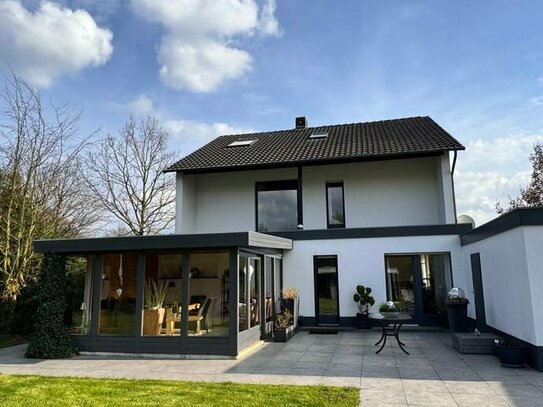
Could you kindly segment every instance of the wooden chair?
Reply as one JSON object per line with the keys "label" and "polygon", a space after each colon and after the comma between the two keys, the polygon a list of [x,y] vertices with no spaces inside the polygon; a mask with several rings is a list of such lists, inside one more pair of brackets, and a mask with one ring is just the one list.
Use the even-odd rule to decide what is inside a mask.
{"label": "wooden chair", "polygon": [[199,309],[197,315],[189,315],[189,330],[194,331],[196,335],[200,335],[202,321],[204,320],[204,315],[207,315],[207,312],[211,304],[211,299],[207,297],[204,303]]}

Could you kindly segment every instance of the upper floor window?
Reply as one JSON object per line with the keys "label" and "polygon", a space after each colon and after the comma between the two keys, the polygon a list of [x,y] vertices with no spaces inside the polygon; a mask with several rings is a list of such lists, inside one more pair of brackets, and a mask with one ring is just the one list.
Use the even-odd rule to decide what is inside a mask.
{"label": "upper floor window", "polygon": [[345,227],[344,191],[343,182],[327,182],[326,185],[327,213],[327,228],[341,228]]}
{"label": "upper floor window", "polygon": [[298,221],[297,180],[282,181],[260,182],[256,184],[256,204],[257,210],[256,225],[259,232],[277,231],[296,230]]}

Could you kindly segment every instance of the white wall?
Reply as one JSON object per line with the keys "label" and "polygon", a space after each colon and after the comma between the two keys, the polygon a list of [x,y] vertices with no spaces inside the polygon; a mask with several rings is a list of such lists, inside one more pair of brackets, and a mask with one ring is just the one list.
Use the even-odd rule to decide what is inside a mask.
{"label": "white wall", "polygon": [[454,285],[457,285],[457,279],[463,280],[466,273],[464,260],[458,236],[431,236],[409,237],[320,240],[294,241],[294,248],[290,251],[285,251],[283,259],[283,276],[284,286],[291,286],[300,290],[300,315],[315,317],[313,255],[338,255],[338,274],[340,317],[355,317],[358,308],[352,299],[356,286],[360,284],[371,287],[377,304],[386,300],[385,254],[402,254],[439,253],[450,252]]}
{"label": "white wall", "polygon": [[443,198],[439,196],[437,186],[440,179],[436,173],[436,161],[440,162],[440,158],[426,158],[380,161],[335,165],[303,167],[303,176],[304,229],[326,229],[326,211],[325,182],[330,181],[344,181],[345,218],[347,228],[361,227],[412,225],[435,224],[446,223],[439,218],[439,203]]}
{"label": "white wall", "polygon": [[470,259],[472,253],[480,253],[486,320],[487,324],[502,331],[538,346],[543,345],[543,322],[541,317],[543,306],[543,245],[543,227],[535,226],[515,228],[464,247],[468,283],[465,287],[469,290],[471,304],[469,310],[470,316],[475,317]]}
{"label": "white wall", "polygon": [[[451,188],[442,185],[450,180],[450,170],[448,174],[448,155],[436,157],[303,167],[303,205],[305,229],[326,229],[326,203],[325,182],[330,181],[344,181],[346,228],[358,227],[413,225],[454,223],[454,216],[449,213],[452,207],[452,192],[448,194]],[[193,175],[177,175],[176,233],[211,233],[255,230],[255,183],[261,181],[297,179],[297,168],[244,171]],[[451,201],[445,204],[444,199]]]}

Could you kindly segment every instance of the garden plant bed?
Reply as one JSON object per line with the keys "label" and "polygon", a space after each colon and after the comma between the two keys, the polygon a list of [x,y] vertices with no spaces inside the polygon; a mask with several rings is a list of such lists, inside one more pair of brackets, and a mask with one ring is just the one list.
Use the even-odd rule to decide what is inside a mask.
{"label": "garden plant bed", "polygon": [[27,405],[54,406],[103,406],[107,405],[140,406],[251,406],[259,405],[278,406],[359,406],[359,389],[350,387],[307,386],[281,385],[266,385],[227,383],[216,383],[144,380],[101,379],[6,375],[0,375],[0,397],[4,407]]}

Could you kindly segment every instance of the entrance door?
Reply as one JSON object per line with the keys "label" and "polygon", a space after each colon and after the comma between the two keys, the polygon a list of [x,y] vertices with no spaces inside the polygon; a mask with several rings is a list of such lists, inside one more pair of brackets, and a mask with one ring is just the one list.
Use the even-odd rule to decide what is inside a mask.
{"label": "entrance door", "polygon": [[394,255],[385,257],[386,267],[387,293],[387,299],[399,303],[403,310],[411,315],[416,323],[427,325],[439,325],[445,310],[444,302],[448,292],[452,285],[452,281],[450,265],[450,259],[448,254],[422,254],[418,255]]}
{"label": "entrance door", "polygon": [[315,312],[317,325],[339,325],[338,273],[337,264],[337,256],[314,256],[314,276],[315,298]]}

